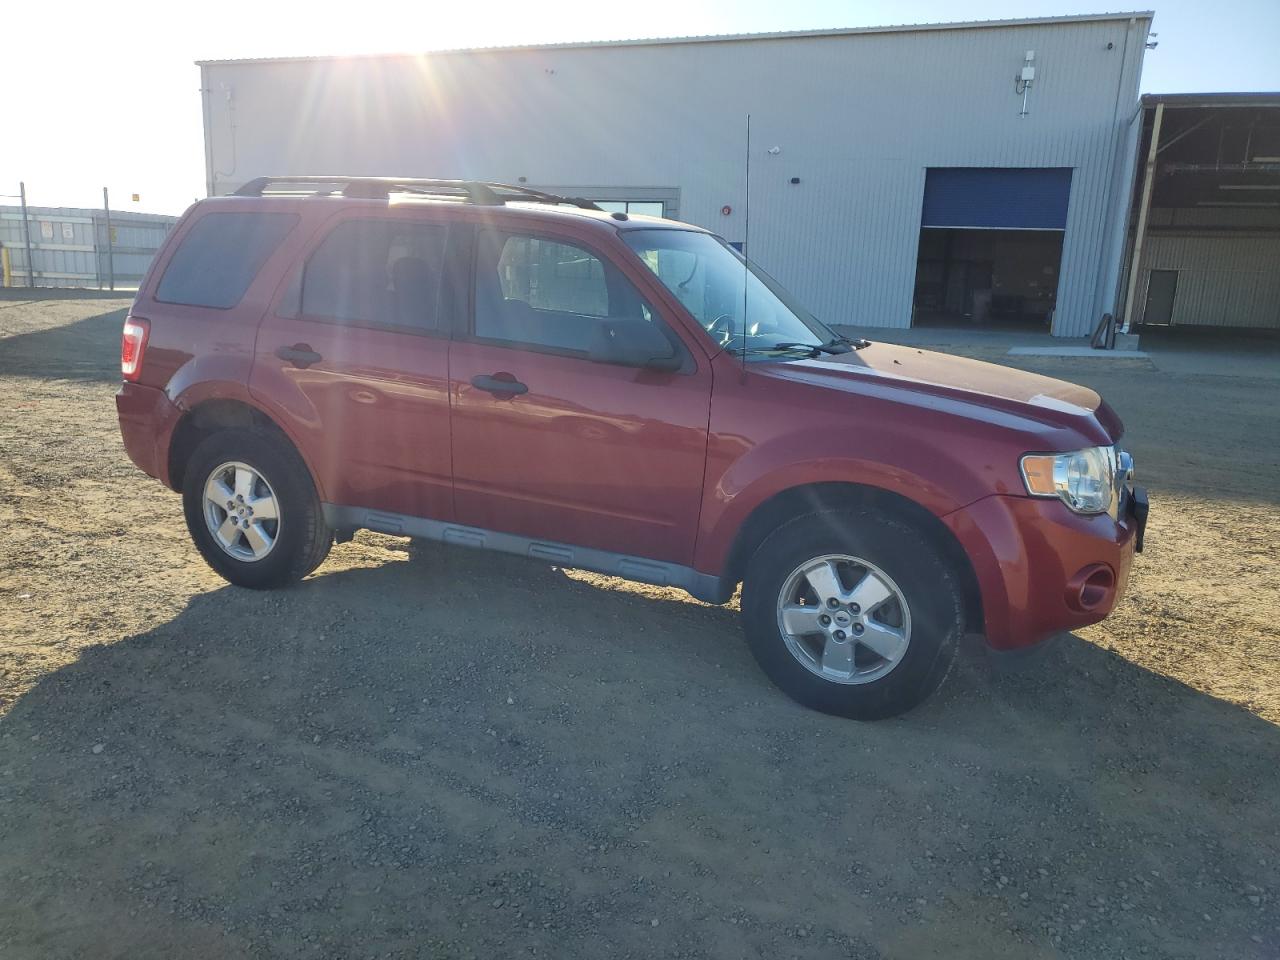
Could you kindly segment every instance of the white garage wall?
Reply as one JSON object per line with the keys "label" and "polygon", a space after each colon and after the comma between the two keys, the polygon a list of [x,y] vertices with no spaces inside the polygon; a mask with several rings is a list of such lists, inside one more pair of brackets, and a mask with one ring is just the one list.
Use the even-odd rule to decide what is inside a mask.
{"label": "white garage wall", "polygon": [[[218,62],[203,64],[209,192],[226,194],[254,176],[305,173],[471,178],[550,185],[662,188],[679,191],[681,218],[742,241],[745,116],[752,116],[751,254],[825,321],[889,327],[909,326],[925,171],[930,166],[1074,167],[1055,330],[1063,335],[1084,336],[1114,298],[1115,225],[1129,198],[1114,176],[1134,108],[1149,14],[962,27],[438,53],[423,56]],[[1035,50],[1037,75],[1025,118],[1013,83],[1027,49]]]}

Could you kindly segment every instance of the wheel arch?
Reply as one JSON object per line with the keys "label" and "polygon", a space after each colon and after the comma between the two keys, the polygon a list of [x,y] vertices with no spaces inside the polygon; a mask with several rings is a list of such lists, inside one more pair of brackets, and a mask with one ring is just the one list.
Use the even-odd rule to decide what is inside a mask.
{"label": "wheel arch", "polygon": [[315,472],[297,445],[271,416],[249,403],[236,399],[222,397],[203,400],[185,411],[175,426],[169,442],[167,462],[169,484],[172,489],[182,491],[186,467],[194,450],[207,437],[222,430],[238,428],[272,436],[280,442],[287,444],[305,466],[319,494],[323,497]]}
{"label": "wheel arch", "polygon": [[868,508],[889,514],[909,524],[934,545],[959,578],[964,604],[965,625],[968,630],[982,632],[984,622],[981,595],[975,571],[968,555],[952,531],[931,511],[911,499],[880,487],[850,482],[817,482],[786,488],[758,504],[738,529],[729,552],[722,579],[723,588],[730,592],[742,579],[749,559],[766,537],[784,523],[802,516],[835,509]]}

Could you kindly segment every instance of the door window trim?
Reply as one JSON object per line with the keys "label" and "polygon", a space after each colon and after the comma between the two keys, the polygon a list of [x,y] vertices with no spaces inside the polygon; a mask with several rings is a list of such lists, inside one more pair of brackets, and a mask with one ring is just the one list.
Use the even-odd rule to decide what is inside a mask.
{"label": "door window trim", "polygon": [[[692,353],[682,338],[665,316],[665,311],[654,305],[653,300],[626,272],[617,261],[598,247],[576,235],[569,235],[518,224],[475,224],[470,239],[470,281],[466,288],[466,311],[459,311],[459,328],[455,332],[455,340],[517,351],[563,357],[614,368],[640,371],[644,368],[591,359],[587,351],[556,347],[529,341],[515,341],[478,336],[475,332],[477,315],[476,289],[479,278],[479,247],[483,233],[487,230],[509,237],[516,236],[538,239],[553,243],[578,247],[597,259],[608,268],[612,268],[634,290],[636,295],[648,308],[681,361],[681,367],[668,373],[680,375],[692,375],[698,369]],[[595,319],[607,321],[608,317]]]}

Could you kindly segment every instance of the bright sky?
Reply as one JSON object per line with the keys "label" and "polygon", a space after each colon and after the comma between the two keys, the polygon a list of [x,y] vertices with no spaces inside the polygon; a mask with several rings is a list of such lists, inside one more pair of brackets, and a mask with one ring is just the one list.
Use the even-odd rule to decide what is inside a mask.
{"label": "bright sky", "polygon": [[[231,0],[183,7],[181,0],[27,0],[5,4],[0,30],[0,194],[17,194],[19,180],[26,180],[29,204],[53,206],[97,206],[107,185],[115,208],[178,214],[205,190],[198,59],[353,53],[414,52],[442,48],[995,19],[1099,12],[1104,6],[1143,9],[1105,0],[1086,6],[1067,0],[897,0],[708,0],[651,0],[633,5],[561,0],[551,3],[448,3],[363,0],[346,6],[309,0]],[[1151,92],[1280,91],[1280,0],[1162,0],[1155,4],[1159,48],[1147,54],[1142,89]]]}

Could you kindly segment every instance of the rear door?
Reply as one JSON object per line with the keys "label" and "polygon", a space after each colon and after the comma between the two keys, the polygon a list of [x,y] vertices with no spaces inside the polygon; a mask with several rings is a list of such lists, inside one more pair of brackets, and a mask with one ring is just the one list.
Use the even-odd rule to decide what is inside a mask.
{"label": "rear door", "polygon": [[1146,302],[1142,321],[1144,325],[1171,325],[1178,277],[1178,270],[1152,270],[1149,276]]}
{"label": "rear door", "polygon": [[329,221],[311,241],[303,262],[260,327],[251,382],[253,394],[285,421],[309,458],[327,502],[437,519],[452,518],[448,388],[448,349],[454,299],[446,281],[450,226],[437,210],[354,208]]}
{"label": "rear door", "polygon": [[[571,235],[491,228],[477,231],[472,322],[451,348],[455,498],[458,521],[480,528],[687,565],[691,563],[705,463],[712,374],[706,361],[688,348],[609,255]],[[677,371],[661,371],[592,361],[587,351],[603,324],[633,323],[658,324],[684,365]]]}

